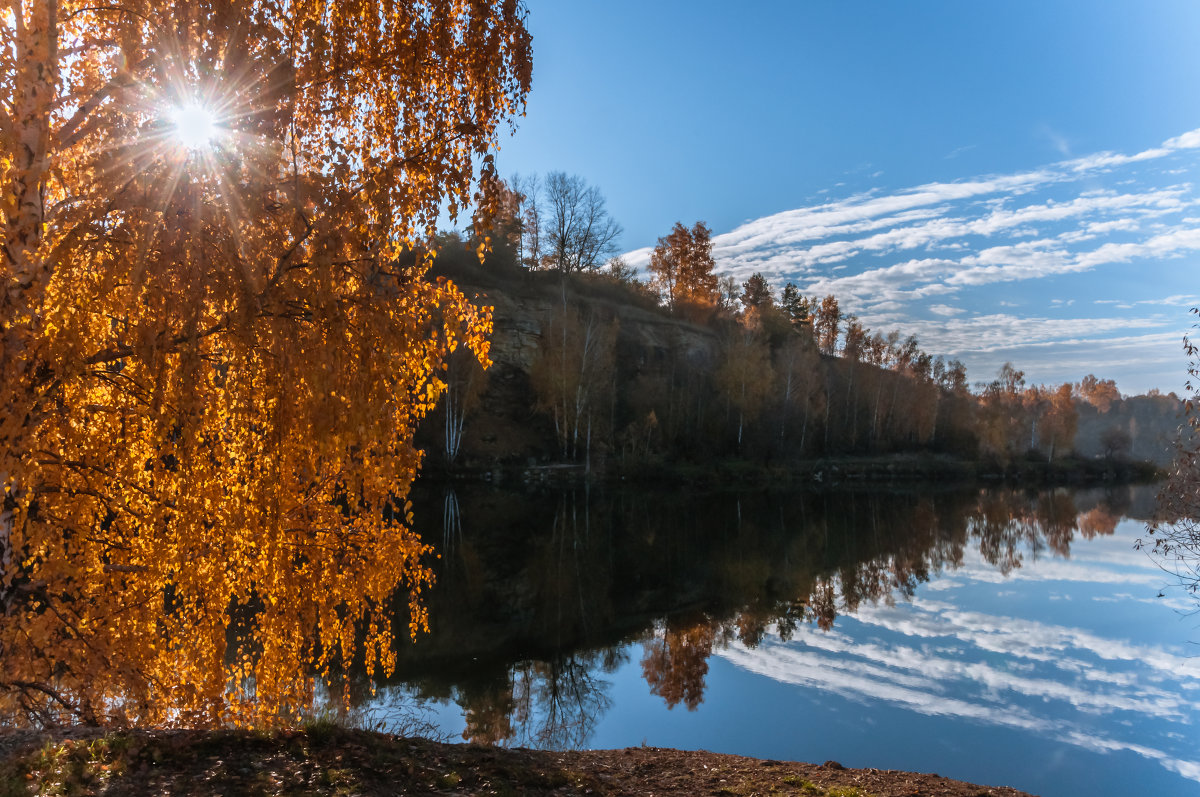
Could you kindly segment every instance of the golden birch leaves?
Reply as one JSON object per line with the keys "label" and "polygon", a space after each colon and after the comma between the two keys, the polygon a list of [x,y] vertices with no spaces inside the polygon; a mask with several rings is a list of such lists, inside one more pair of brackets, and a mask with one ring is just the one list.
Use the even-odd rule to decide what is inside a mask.
{"label": "golden birch leaves", "polygon": [[[495,170],[491,158],[500,128],[522,110],[530,76],[529,38],[519,2],[370,2],[123,2],[118,6],[29,0],[16,3],[0,33],[0,57],[17,68],[0,79],[3,197],[0,314],[0,469],[6,492],[0,524],[0,715],[169,724],[259,724],[285,720],[312,701],[313,676],[332,675],[352,659],[379,673],[391,668],[393,642],[424,626],[425,546],[410,527],[403,500],[421,462],[411,435],[444,387],[441,364],[451,350],[464,345],[486,364],[490,317],[450,283],[425,279],[425,260],[406,254],[432,231],[442,207],[463,208]],[[171,115],[184,104],[214,115],[211,141],[183,142]]]}

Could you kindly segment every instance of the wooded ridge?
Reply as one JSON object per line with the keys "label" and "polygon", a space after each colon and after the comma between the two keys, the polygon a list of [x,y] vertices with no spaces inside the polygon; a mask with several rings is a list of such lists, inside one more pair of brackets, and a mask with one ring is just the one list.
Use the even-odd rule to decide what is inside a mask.
{"label": "wooded ridge", "polygon": [[927,355],[912,336],[871,334],[853,318],[841,316],[835,297],[797,302],[791,285],[787,302],[776,301],[766,281],[751,279],[737,298],[673,309],[661,304],[646,284],[610,268],[570,273],[525,269],[490,255],[481,266],[474,254],[451,243],[439,257],[434,271],[454,279],[475,302],[493,307],[492,367],[485,373],[466,355],[450,359],[445,398],[417,434],[426,455],[426,471],[461,475],[519,471],[547,478],[662,472],[733,472],[738,468],[817,478],[952,478],[955,474],[1062,479],[1070,477],[1124,479],[1151,474],[1152,468],[1130,468],[1136,462],[1163,466],[1171,461],[1183,406],[1175,395],[1121,396],[1113,382],[1089,375],[1074,385],[1027,385],[1022,372],[1007,364],[993,380],[970,387],[963,364]]}

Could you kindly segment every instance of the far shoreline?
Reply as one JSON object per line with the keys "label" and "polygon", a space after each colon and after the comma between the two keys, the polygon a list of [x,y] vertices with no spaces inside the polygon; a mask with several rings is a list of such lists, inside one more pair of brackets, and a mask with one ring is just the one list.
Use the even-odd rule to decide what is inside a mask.
{"label": "far shoreline", "polygon": [[522,464],[513,462],[445,468],[436,466],[423,468],[419,479],[425,483],[483,483],[511,489],[541,485],[574,486],[591,483],[612,486],[633,485],[658,487],[729,488],[812,488],[858,486],[899,487],[979,487],[1000,486],[1022,488],[1089,487],[1156,483],[1166,477],[1165,470],[1149,462],[1115,459],[1093,459],[1066,457],[1049,462],[1040,457],[1000,461],[966,459],[943,454],[905,453],[886,455],[841,456],[773,464],[731,459],[699,464],[691,463],[645,462],[589,466],[585,463],[536,460]]}

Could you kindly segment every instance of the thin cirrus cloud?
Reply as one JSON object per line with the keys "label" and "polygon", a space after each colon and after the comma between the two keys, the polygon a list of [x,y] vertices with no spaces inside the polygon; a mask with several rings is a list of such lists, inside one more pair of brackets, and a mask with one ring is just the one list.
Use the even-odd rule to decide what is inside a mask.
{"label": "thin cirrus cloud", "polygon": [[[1185,258],[1200,254],[1199,194],[1187,179],[1199,167],[1200,132],[1198,128],[1136,153],[1101,152],[1026,171],[951,182],[936,182],[892,192],[872,192],[768,215],[713,237],[713,251],[718,270],[740,281],[759,271],[777,285],[793,280],[807,295],[832,294],[871,327],[917,334],[928,352],[962,358],[975,376],[986,377],[1002,339],[988,332],[1005,326],[1003,339],[1020,365],[1025,348],[1063,343],[1063,362],[1034,356],[1029,376],[1035,381],[1073,381],[1092,369],[1070,356],[1070,341],[1087,340],[1093,362],[1110,363],[1109,344],[1129,346],[1131,335],[1142,335],[1144,347],[1163,344],[1153,333],[1169,333],[1166,353],[1143,348],[1125,372],[1113,374],[1126,389],[1171,388],[1182,379],[1179,339],[1188,322],[1186,312],[1170,301],[1190,289]],[[645,268],[651,249],[645,248],[626,254],[628,264]],[[1119,315],[1091,316],[1087,309],[1104,310],[1097,300],[1110,302]],[[1131,280],[1139,289],[1165,297],[1127,295]],[[1020,307],[1020,313],[996,313],[1005,307]]]}

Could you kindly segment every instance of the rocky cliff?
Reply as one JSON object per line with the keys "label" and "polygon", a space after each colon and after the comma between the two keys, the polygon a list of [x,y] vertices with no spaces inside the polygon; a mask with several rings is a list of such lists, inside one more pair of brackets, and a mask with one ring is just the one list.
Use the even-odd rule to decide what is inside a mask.
{"label": "rocky cliff", "polygon": [[[662,311],[630,303],[628,295],[604,285],[575,284],[566,286],[552,273],[527,274],[517,280],[474,272],[455,276],[460,288],[478,304],[493,306],[492,365],[486,373],[486,386],[479,407],[471,414],[464,429],[464,439],[455,467],[474,471],[501,466],[538,466],[550,462],[558,452],[552,420],[536,410],[537,400],[529,374],[541,348],[543,328],[565,306],[617,322],[616,361],[619,381],[625,385],[664,366],[671,352],[694,362],[714,362],[718,344],[716,332],[666,315]],[[439,434],[441,417],[435,417],[421,429],[417,442],[426,450],[430,468],[445,467]]]}

